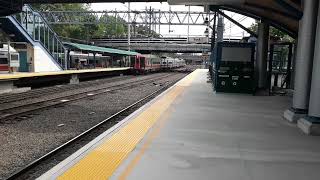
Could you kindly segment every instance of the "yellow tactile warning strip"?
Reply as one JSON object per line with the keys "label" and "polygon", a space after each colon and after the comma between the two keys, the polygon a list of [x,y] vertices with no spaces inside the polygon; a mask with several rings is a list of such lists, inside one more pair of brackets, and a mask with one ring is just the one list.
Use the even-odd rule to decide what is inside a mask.
{"label": "yellow tactile warning strip", "polygon": [[127,156],[136,146],[142,139],[148,131],[157,121],[161,116],[181,93],[186,86],[190,85],[198,70],[196,70],[178,83],[178,84],[169,90],[166,94],[162,96],[147,108],[140,114],[108,139],[98,147],[92,151],[82,159],[76,164],[65,172],[65,173],[58,177],[59,180],[77,180],[86,179],[105,180],[112,176],[114,172],[121,163]]}
{"label": "yellow tactile warning strip", "polygon": [[126,70],[131,69],[128,67],[124,67],[126,68],[107,68],[95,69],[77,70],[67,70],[63,71],[47,72],[43,72],[27,73],[23,73],[5,74],[0,74],[0,80],[11,79],[15,79],[31,77],[49,76],[58,75],[74,74],[78,74],[94,72],[104,72],[113,71]]}
{"label": "yellow tactile warning strip", "polygon": [[165,123],[168,119],[170,112],[171,112],[169,108],[161,117],[149,131],[145,136],[144,139],[146,139],[141,146],[141,147],[138,152],[133,158],[123,171],[122,171],[120,175],[117,179],[121,180],[125,180],[131,173],[142,157],[152,143],[155,138],[159,135],[162,128],[165,124]]}

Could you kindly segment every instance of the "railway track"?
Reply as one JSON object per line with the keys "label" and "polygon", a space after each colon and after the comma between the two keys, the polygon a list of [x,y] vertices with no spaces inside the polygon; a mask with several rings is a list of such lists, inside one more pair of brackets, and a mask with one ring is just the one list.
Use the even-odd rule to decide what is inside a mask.
{"label": "railway track", "polygon": [[99,80],[95,81],[82,82],[81,84],[67,85],[58,86],[46,88],[37,89],[27,92],[15,94],[6,94],[0,95],[0,104],[2,104],[14,102],[23,100],[34,97],[38,97],[56,93],[66,91],[74,90],[80,88],[84,88],[97,85],[102,83],[106,83],[114,81],[119,81],[129,79],[130,76],[123,76],[121,77],[115,77],[108,79]]}
{"label": "railway track", "polygon": [[[59,163],[61,161],[86,144],[99,135],[105,131],[110,128],[107,124],[108,122],[113,121],[117,122],[130,114],[141,105],[144,104],[157,95],[174,84],[182,78],[180,78],[173,82],[166,84],[160,88],[154,91],[150,94],[144,97],[123,109],[112,115],[106,119],[93,126],[65,143],[44,155],[12,174],[10,177],[6,178],[7,180],[20,179],[30,179],[30,178],[34,179],[36,177],[30,177],[29,173],[36,173],[39,167],[48,165],[52,161]],[[68,155],[63,154],[65,156],[62,160],[60,155],[65,151],[71,151]],[[45,169],[45,171],[42,169],[42,174],[49,169]],[[57,161],[57,159],[61,159]],[[74,148],[77,147],[77,149]]]}
{"label": "railway track", "polygon": [[88,91],[80,92],[70,95],[48,99],[43,100],[31,103],[24,104],[0,109],[0,121],[10,121],[17,118],[19,119],[23,119],[27,118],[29,114],[35,111],[64,104],[74,101],[99,95],[112,92],[118,90],[129,88],[132,88],[140,85],[154,82],[156,80],[162,79],[170,76],[170,74],[165,74],[167,75],[162,75],[154,77],[139,80],[127,83],[116,85],[110,86],[100,87],[96,89]]}

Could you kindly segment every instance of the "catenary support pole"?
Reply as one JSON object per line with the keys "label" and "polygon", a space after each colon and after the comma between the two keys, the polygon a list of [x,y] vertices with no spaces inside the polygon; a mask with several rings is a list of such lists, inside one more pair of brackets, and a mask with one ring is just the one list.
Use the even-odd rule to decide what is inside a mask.
{"label": "catenary support pole", "polygon": [[131,48],[131,41],[130,43],[131,39],[131,20],[130,13],[131,9],[130,6],[130,2],[128,2],[128,49],[130,52]]}

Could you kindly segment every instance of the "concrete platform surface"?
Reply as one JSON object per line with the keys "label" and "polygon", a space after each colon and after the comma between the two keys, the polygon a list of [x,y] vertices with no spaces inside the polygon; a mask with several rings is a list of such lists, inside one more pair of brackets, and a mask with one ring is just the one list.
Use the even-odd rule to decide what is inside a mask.
{"label": "concrete platform surface", "polygon": [[[111,179],[157,180],[168,179],[185,179],[231,180],[320,180],[320,137],[308,136],[303,133],[293,124],[282,119],[284,109],[289,108],[290,98],[282,96],[256,96],[248,95],[213,93],[211,84],[207,82],[207,70],[197,70],[190,85],[186,84],[180,94],[176,97],[172,97],[173,101],[144,136],[135,146],[135,147],[112,173]],[[102,149],[110,148],[113,154],[124,153],[123,149],[119,151],[112,147],[98,148],[94,155],[103,159]],[[98,160],[86,167],[83,171],[98,167]],[[56,177],[64,171],[60,163],[59,172],[54,172]],[[82,156],[78,153],[73,156],[79,162]],[[142,109],[135,113],[142,114],[151,109]],[[66,166],[70,167],[76,163],[65,162]],[[95,174],[91,174],[92,179],[101,179],[95,177]],[[39,179],[48,179],[48,174]],[[113,159],[106,158],[108,164]],[[128,118],[134,118],[140,115],[134,115]],[[145,124],[140,124],[140,128],[144,128]],[[110,138],[114,136],[109,134],[106,138]],[[131,137],[135,134],[126,134]],[[91,150],[96,147],[92,144]],[[125,142],[116,142],[120,144]]]}
{"label": "concrete platform surface", "polygon": [[90,73],[99,72],[118,71],[127,70],[131,68],[129,67],[123,67],[121,68],[102,68],[92,69],[74,70],[55,71],[49,72],[32,72],[28,73],[24,72],[20,72],[4,74],[0,74],[0,80],[17,79],[21,78],[34,77],[48,76],[57,75],[76,74]]}

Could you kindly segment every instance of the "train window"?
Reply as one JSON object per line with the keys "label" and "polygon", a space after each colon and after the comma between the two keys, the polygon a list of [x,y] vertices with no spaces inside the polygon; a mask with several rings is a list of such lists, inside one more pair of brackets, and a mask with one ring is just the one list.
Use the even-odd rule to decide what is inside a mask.
{"label": "train window", "polygon": [[156,59],[155,58],[152,62],[152,64],[161,64],[159,63],[161,62]]}
{"label": "train window", "polygon": [[134,67],[135,62],[136,58],[137,57],[130,57],[130,67]]}
{"label": "train window", "polygon": [[18,61],[19,61],[19,55],[17,54],[11,54],[11,60]]}
{"label": "train window", "polygon": [[7,58],[0,58],[0,64],[8,64],[8,62]]}
{"label": "train window", "polygon": [[145,59],[146,58],[142,57],[140,59],[140,64],[141,68],[144,68],[145,66]]}

